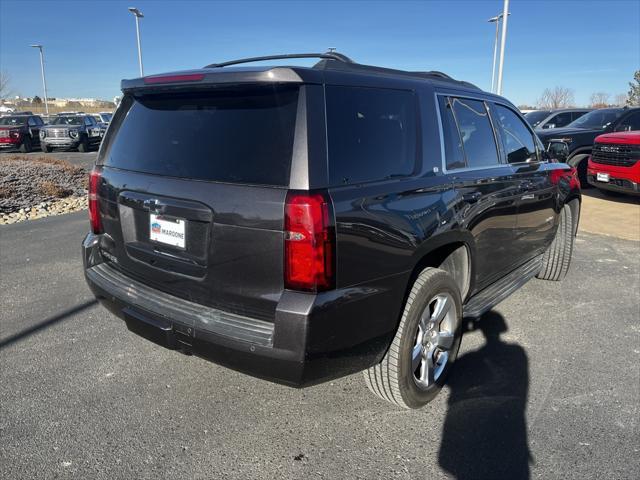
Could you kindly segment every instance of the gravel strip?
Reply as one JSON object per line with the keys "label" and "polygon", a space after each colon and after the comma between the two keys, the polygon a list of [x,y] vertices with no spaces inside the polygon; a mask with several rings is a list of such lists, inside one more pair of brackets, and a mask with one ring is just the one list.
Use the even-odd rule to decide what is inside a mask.
{"label": "gravel strip", "polygon": [[87,209],[87,198],[84,194],[83,196],[73,196],[53,201],[43,202],[35,206],[26,209],[22,208],[16,212],[6,213],[1,214],[0,219],[0,225],[4,225],[11,224],[27,220],[32,220],[79,211]]}
{"label": "gravel strip", "polygon": [[73,212],[87,208],[86,196],[87,172],[84,168],[73,165],[66,161],[44,156],[39,157],[14,155],[0,158],[0,224],[7,224],[59,214]]}

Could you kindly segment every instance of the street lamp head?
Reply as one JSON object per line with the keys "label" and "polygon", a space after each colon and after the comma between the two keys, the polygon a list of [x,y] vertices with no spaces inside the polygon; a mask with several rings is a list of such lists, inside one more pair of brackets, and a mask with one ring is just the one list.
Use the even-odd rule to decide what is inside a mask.
{"label": "street lamp head", "polygon": [[[492,23],[500,21],[503,17],[503,15],[501,12],[500,14],[496,16],[489,19],[488,22]],[[511,15],[510,11],[508,14],[509,15]]]}
{"label": "street lamp head", "polygon": [[133,7],[129,7],[128,10],[135,16],[139,18],[143,18],[144,16],[141,11],[137,8]]}
{"label": "street lamp head", "polygon": [[42,49],[42,45],[37,44],[34,44],[30,45],[30,47]]}

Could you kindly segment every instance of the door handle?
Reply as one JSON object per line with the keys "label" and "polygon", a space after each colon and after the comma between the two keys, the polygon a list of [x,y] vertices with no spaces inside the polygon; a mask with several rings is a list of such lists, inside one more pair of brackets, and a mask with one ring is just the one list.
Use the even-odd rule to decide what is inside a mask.
{"label": "door handle", "polygon": [[470,193],[466,193],[462,195],[463,202],[464,201],[468,203],[474,203],[478,201],[482,196],[483,195],[479,192],[474,192]]}

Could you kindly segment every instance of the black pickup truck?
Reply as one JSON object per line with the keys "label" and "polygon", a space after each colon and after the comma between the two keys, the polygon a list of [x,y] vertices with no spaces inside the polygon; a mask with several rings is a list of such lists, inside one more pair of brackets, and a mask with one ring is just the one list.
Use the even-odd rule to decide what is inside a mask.
{"label": "black pickup truck", "polygon": [[[439,392],[455,360],[461,339],[463,317],[479,317],[533,277],[562,280],[569,267],[581,200],[575,169],[551,159],[529,125],[509,101],[439,72],[409,72],[359,64],[336,52],[253,58],[209,65],[201,69],[122,81],[123,99],[110,124],[89,181],[90,232],[83,241],[84,276],[98,299],[132,331],[163,346],[199,356],[256,376],[299,388],[363,370],[367,386],[378,396],[404,408],[420,408]],[[320,58],[315,67],[281,66],[233,67],[257,60],[290,60],[311,57]]]}

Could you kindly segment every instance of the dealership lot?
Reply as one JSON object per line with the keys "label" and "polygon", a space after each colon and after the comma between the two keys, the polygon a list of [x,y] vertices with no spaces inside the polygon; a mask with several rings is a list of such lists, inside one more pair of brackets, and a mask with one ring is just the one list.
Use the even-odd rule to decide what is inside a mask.
{"label": "dealership lot", "polygon": [[445,478],[453,469],[462,479],[488,468],[512,476],[524,473],[529,456],[532,478],[636,478],[639,466],[638,411],[640,396],[640,330],[637,294],[640,288],[640,243],[581,232],[577,240],[573,265],[563,283],[531,281],[477,324],[493,340],[487,343],[478,329],[465,335],[457,369],[444,393],[420,411],[399,411],[370,395],[359,374],[301,391],[264,382],[191,357],[164,350],[128,332],[123,323],[95,304],[82,278],[79,242],[87,228],[86,212],[1,227],[0,238],[1,287],[3,307],[0,346],[1,377],[0,478],[332,478]]}

